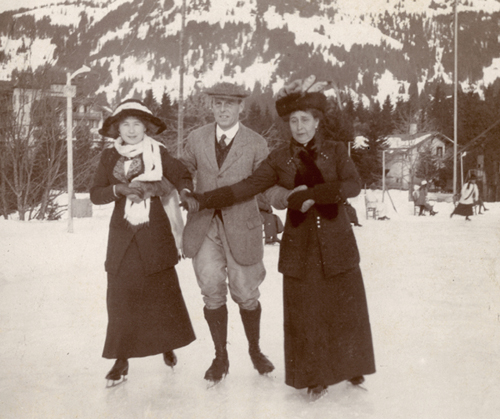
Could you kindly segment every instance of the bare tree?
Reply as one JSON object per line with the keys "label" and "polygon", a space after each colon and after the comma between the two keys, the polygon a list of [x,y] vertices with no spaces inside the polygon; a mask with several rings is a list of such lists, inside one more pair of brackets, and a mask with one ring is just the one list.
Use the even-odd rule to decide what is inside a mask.
{"label": "bare tree", "polygon": [[2,144],[3,148],[2,159],[2,178],[9,190],[14,195],[16,210],[17,208],[20,220],[25,220],[25,215],[29,207],[29,198],[32,193],[32,178],[34,167],[33,136],[33,122],[30,117],[31,106],[35,102],[38,95],[38,91],[31,89],[21,89],[17,88],[9,95],[4,96],[5,103],[3,104],[7,110],[3,115],[2,122]]}
{"label": "bare tree", "polygon": [[21,221],[35,217],[44,219],[54,198],[54,188],[64,175],[64,166],[66,150],[63,138],[63,129],[61,115],[62,109],[53,98],[49,97],[47,90],[41,89],[16,87],[9,95],[3,97],[7,111],[3,113],[1,128],[2,138],[1,168],[2,172],[2,183],[6,187],[2,190],[4,211],[4,217],[8,209],[7,197],[11,194],[14,198],[14,205]]}

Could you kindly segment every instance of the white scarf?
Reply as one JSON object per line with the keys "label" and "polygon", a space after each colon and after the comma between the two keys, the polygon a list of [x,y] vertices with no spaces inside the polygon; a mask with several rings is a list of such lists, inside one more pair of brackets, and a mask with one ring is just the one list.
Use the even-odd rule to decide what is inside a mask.
{"label": "white scarf", "polygon": [[[159,181],[162,179],[163,171],[160,152],[160,143],[146,135],[140,143],[132,145],[125,144],[120,136],[116,139],[114,145],[119,154],[128,158],[132,158],[142,154],[144,166],[144,173],[133,179],[133,181]],[[125,211],[124,217],[131,225],[136,226],[149,222],[150,202],[149,197],[138,203],[133,202],[129,197],[126,198]]]}

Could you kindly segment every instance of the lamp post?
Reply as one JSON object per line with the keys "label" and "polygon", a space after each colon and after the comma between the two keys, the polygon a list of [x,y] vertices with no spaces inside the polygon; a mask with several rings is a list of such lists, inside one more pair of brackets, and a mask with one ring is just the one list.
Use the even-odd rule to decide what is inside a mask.
{"label": "lamp post", "polygon": [[72,89],[71,80],[78,75],[90,71],[90,67],[84,66],[72,73],[68,72],[66,74],[66,83],[64,91],[65,92],[67,109],[67,123],[66,127],[67,135],[67,166],[68,212],[68,232],[73,234],[73,216],[72,201],[74,192],[73,191],[73,151],[72,106],[72,98],[76,90],[77,89]]}
{"label": "lamp post", "polygon": [[464,175],[463,158],[466,156],[467,152],[465,151],[463,152],[462,152],[460,156],[461,158],[461,187],[463,186],[464,182]]}
{"label": "lamp post", "polygon": [[458,144],[458,127],[457,123],[458,101],[458,35],[458,17],[457,6],[458,0],[455,0],[454,3],[454,148],[453,171],[453,191],[454,197],[457,193],[457,166]]}
{"label": "lamp post", "polygon": [[182,154],[183,131],[184,105],[184,75],[185,71],[184,54],[184,33],[185,29],[186,9],[186,0],[182,0],[181,13],[181,23],[179,45],[179,58],[180,62],[179,69],[179,88],[178,111],[178,127],[177,150],[177,157],[180,158]]}

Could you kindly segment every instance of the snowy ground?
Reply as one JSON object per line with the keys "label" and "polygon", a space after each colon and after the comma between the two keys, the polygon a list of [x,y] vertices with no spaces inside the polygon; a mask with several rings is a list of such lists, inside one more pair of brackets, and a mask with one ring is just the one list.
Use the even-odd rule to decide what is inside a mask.
{"label": "snowy ground", "polygon": [[128,382],[106,390],[104,377],[113,362],[100,358],[107,320],[105,302],[106,278],[103,268],[110,206],[94,207],[93,218],[75,220],[74,234],[66,233],[66,221],[36,222],[0,221],[0,418],[96,419],[101,418],[207,418],[300,418],[461,419],[498,417],[500,409],[500,222],[500,203],[488,204],[489,211],[466,223],[463,217],[448,218],[453,204],[436,203],[439,214],[434,217],[415,217],[404,192],[391,191],[397,214],[387,200],[390,221],[365,220],[363,196],[353,200],[363,227],[354,228],[360,249],[374,339],[377,373],[367,377],[364,390],[343,383],[330,387],[327,396],[311,404],[304,392],[284,385],[281,275],[276,272],[279,246],[265,246],[265,259],[268,275],[261,289],[263,310],[262,349],[277,366],[272,376],[261,378],[253,368],[247,354],[246,342],[236,305],[229,303],[230,322],[229,339],[230,373],[220,385],[208,390],[202,376],[213,358],[213,348],[202,312],[202,302],[189,259],[182,261],[178,268],[181,284],[197,337],[194,343],[176,352],[180,361],[174,372],[164,365],[161,356],[131,360]]}

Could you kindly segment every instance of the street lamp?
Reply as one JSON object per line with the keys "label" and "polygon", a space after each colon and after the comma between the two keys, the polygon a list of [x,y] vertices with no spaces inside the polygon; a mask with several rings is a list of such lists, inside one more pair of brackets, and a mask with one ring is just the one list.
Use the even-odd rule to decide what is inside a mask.
{"label": "street lamp", "polygon": [[458,0],[454,0],[454,5],[454,71],[454,137],[454,149],[453,156],[454,154],[453,165],[453,194],[456,195],[457,193],[457,166],[458,144],[458,124],[457,120],[458,106],[458,17],[457,6]]}
{"label": "street lamp", "polygon": [[382,202],[384,202],[384,197],[386,188],[385,183],[386,185],[385,178],[385,171],[386,173],[385,166],[385,154],[386,152],[391,153],[394,151],[392,150],[383,150],[382,153],[382,162],[383,166],[382,183],[383,181],[382,190],[383,188],[382,195]]}
{"label": "street lamp", "polygon": [[178,127],[177,150],[177,157],[180,158],[182,153],[183,134],[184,102],[184,75],[185,71],[184,52],[184,33],[185,29],[186,9],[186,0],[182,0],[181,11],[181,23],[179,45],[179,57],[180,61],[179,70],[179,88],[178,111]]}
{"label": "street lamp", "polygon": [[73,234],[73,218],[72,201],[74,192],[73,191],[73,143],[72,139],[73,135],[72,130],[72,98],[76,93],[76,88],[72,90],[71,80],[78,75],[87,72],[91,71],[91,69],[84,65],[73,73],[67,72],[66,84],[64,89],[67,105],[67,124],[66,128],[67,134],[67,179],[68,187],[67,185],[68,193],[68,232]]}

